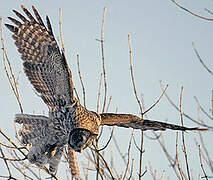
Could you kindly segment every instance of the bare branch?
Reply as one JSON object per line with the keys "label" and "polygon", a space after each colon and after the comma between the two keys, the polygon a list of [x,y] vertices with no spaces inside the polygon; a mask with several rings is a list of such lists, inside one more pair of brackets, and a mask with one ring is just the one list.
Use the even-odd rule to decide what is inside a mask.
{"label": "bare branch", "polygon": [[213,73],[205,64],[200,56],[196,47],[195,46],[194,42],[192,42],[192,46],[194,51],[195,51],[196,55],[200,62],[207,71],[212,75],[213,75]]}
{"label": "bare branch", "polygon": [[200,109],[210,120],[213,120],[213,117],[210,116],[210,114],[208,114],[205,110],[200,104],[196,96],[194,96],[194,98]]}
{"label": "bare branch", "polygon": [[104,8],[104,10],[102,22],[101,37],[101,48],[102,60],[103,68],[104,84],[104,99],[102,112],[102,114],[105,110],[107,95],[107,87],[106,72],[105,58],[104,53],[104,27],[106,12],[106,8]]}
{"label": "bare branch", "polygon": [[157,171],[155,169],[153,173],[153,171],[151,162],[150,161],[148,162],[151,174],[153,178],[153,180],[157,180]]}
{"label": "bare branch", "polygon": [[62,17],[62,10],[63,9],[59,8],[59,20],[60,34],[60,39],[62,50],[65,56],[65,48],[63,40],[62,26],[62,19],[61,21]]}
{"label": "bare branch", "polygon": [[9,178],[7,179],[16,179],[14,178],[13,178],[10,168],[7,161],[8,161],[7,157],[6,159],[4,153],[0,144],[0,151],[2,155],[4,161],[7,168],[7,170],[9,174]]}
{"label": "bare branch", "polygon": [[142,113],[145,114],[148,112],[158,104],[163,96],[166,92],[168,88],[168,84],[167,84],[163,92],[157,101],[149,108],[145,111]]}
{"label": "bare branch", "polygon": [[129,33],[128,35],[129,49],[130,64],[130,66],[131,78],[134,91],[135,96],[138,103],[139,105],[140,111],[143,115],[143,110],[141,102],[138,97],[136,86],[134,76],[133,68],[132,55],[132,50],[131,41],[131,37]]}
{"label": "bare branch", "polygon": [[86,92],[85,94],[85,89],[82,77],[81,71],[80,70],[80,66],[79,55],[77,55],[77,61],[78,71],[79,77],[81,84],[83,93],[83,97],[84,107],[86,107],[86,94],[85,96]]}
{"label": "bare branch", "polygon": [[202,160],[201,153],[201,149],[199,144],[198,146],[199,150],[200,164],[201,167],[204,174],[204,178],[207,180],[208,180],[208,177],[205,171]]}
{"label": "bare branch", "polygon": [[127,171],[129,170],[130,156],[130,154],[131,146],[134,134],[134,130],[133,128],[132,132],[129,143],[127,154],[127,160],[125,172],[123,178],[123,180],[126,178]]}
{"label": "bare branch", "polygon": [[98,153],[99,157],[101,157],[101,158],[109,173],[110,173],[111,179],[115,180],[115,178],[110,167],[109,166],[107,162],[103,156],[98,150],[95,145],[94,145],[96,153]]}
{"label": "bare branch", "polygon": [[189,13],[193,15],[194,16],[198,17],[198,18],[210,21],[212,21],[213,19],[204,17],[197,14],[189,10],[182,6],[177,2],[175,0],[171,0],[172,2],[180,8]]}
{"label": "bare branch", "polygon": [[176,142],[176,161],[179,172],[182,180],[184,180],[184,177],[182,169],[180,159],[179,161],[178,148],[178,133],[177,131]]}
{"label": "bare branch", "polygon": [[26,153],[21,150],[22,149],[18,147],[6,134],[0,129],[0,134],[1,134],[14,146],[18,151],[24,155],[25,158],[27,156]]}
{"label": "bare branch", "polygon": [[[184,131],[182,131],[182,138],[183,148],[183,152],[185,157],[185,161],[187,169],[188,178],[189,180],[191,179],[190,174],[190,170],[189,165],[187,152],[186,147],[184,135]],[[183,117],[182,105],[183,91],[183,85],[181,88],[180,103],[180,110],[181,122],[182,126],[184,126]]]}
{"label": "bare branch", "polygon": [[212,108],[211,106],[212,115],[213,117],[213,89],[212,91],[212,97],[211,102]]}
{"label": "bare branch", "polygon": [[109,110],[110,105],[112,100],[112,96],[110,96],[108,104],[106,110],[107,113]]}
{"label": "bare branch", "polygon": [[99,113],[100,101],[101,92],[102,82],[103,74],[102,72],[100,76],[99,87],[98,93],[97,106],[97,113]]}
{"label": "bare branch", "polygon": [[103,145],[105,146],[100,149],[98,149],[99,152],[102,151],[107,148],[107,147],[111,141],[113,136],[114,128],[114,126],[111,131],[111,133],[109,139],[105,145]]}
{"label": "bare branch", "polygon": [[[167,149],[165,144],[164,143],[163,138],[163,134],[160,136],[162,137],[157,139],[157,140],[159,143],[169,162],[175,173],[178,179],[180,180],[181,178],[179,175],[178,171],[175,165],[175,161],[176,162],[169,153]],[[154,132],[152,133],[156,136],[158,135]],[[185,176],[184,173],[183,175]]]}
{"label": "bare branch", "polygon": [[[130,65],[131,78],[134,91],[135,97],[138,103],[140,110],[140,112],[143,120],[143,110],[141,102],[138,97],[136,86],[135,82],[133,69],[132,56],[132,52],[131,37],[129,33],[128,35],[129,49]],[[143,148],[144,137],[144,133],[145,132],[141,131],[141,147],[140,147],[141,149],[140,154],[139,169],[139,180],[141,180],[142,176],[142,164],[143,152],[142,154]]]}

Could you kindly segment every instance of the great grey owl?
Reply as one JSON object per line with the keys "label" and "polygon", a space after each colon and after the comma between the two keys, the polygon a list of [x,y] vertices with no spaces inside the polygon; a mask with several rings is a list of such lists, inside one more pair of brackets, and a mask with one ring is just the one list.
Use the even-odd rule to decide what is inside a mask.
{"label": "great grey owl", "polygon": [[23,125],[19,132],[22,139],[22,143],[26,145],[30,145],[28,160],[32,163],[40,167],[49,163],[49,167],[52,172],[56,171],[62,155],[64,146],[68,144],[74,151],[80,152],[91,144],[98,135],[100,125],[117,126],[144,130],[162,130],[169,129],[185,131],[186,130],[196,130],[199,128],[189,128],[171,124],[148,120],[144,120],[132,114],[122,114],[108,113],[98,114],[83,107],[73,94],[73,89],[72,76],[65,57],[62,51],[60,50],[53,33],[49,18],[46,15],[47,27],[44,24],[37,10],[32,6],[35,17],[35,19],[31,14],[24,6],[21,6],[28,19],[16,10],[12,10],[15,14],[21,21],[21,22],[11,17],[7,17],[16,25],[5,24],[8,29],[13,33],[13,38],[23,61],[24,72],[25,72],[29,80],[37,92],[49,108],[49,117],[39,115],[17,114],[15,116],[15,122]]}

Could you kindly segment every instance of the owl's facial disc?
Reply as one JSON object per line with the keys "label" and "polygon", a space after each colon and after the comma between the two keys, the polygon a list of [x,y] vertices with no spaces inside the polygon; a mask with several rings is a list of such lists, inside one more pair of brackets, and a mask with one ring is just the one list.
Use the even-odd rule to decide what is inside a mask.
{"label": "owl's facial disc", "polygon": [[71,131],[68,144],[72,147],[75,151],[80,152],[84,149],[94,140],[97,135],[91,133],[89,130],[85,129],[82,129],[78,128],[80,129],[75,129]]}

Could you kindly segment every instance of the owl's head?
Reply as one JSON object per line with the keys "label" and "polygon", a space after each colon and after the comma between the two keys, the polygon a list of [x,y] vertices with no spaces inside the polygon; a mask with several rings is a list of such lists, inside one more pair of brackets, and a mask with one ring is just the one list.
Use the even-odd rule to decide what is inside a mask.
{"label": "owl's head", "polygon": [[70,133],[68,144],[72,147],[75,151],[80,152],[90,145],[92,142],[97,136],[97,134],[94,134],[88,130],[86,129],[79,128],[72,130]]}

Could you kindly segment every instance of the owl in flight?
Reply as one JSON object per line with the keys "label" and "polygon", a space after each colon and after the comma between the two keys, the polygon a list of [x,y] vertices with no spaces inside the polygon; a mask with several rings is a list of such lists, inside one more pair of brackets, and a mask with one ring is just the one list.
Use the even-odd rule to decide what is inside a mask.
{"label": "owl in flight", "polygon": [[99,127],[104,125],[113,126],[118,126],[128,128],[130,127],[135,129],[146,130],[163,130],[168,129],[185,131],[186,130],[199,130],[199,128],[189,128],[161,122],[148,120],[144,120],[132,114],[124,114],[106,113],[98,114],[83,107],[73,94],[73,87],[71,71],[68,66],[65,56],[57,44],[48,16],[46,16],[47,28],[44,24],[37,10],[32,6],[35,17],[23,6],[21,7],[27,17],[27,18],[17,11],[13,10],[14,14],[21,20],[17,20],[11,17],[7,18],[16,25],[5,24],[8,29],[13,33],[13,38],[23,61],[24,72],[25,72],[29,80],[37,92],[49,108],[49,116],[21,114],[15,114],[15,122],[23,125],[19,132],[22,139],[22,143],[26,145],[30,145],[28,160],[32,163],[40,167],[49,164],[50,171],[56,171],[62,155],[64,146],[67,145],[75,151],[80,152],[90,145],[96,138],[99,132]]}

